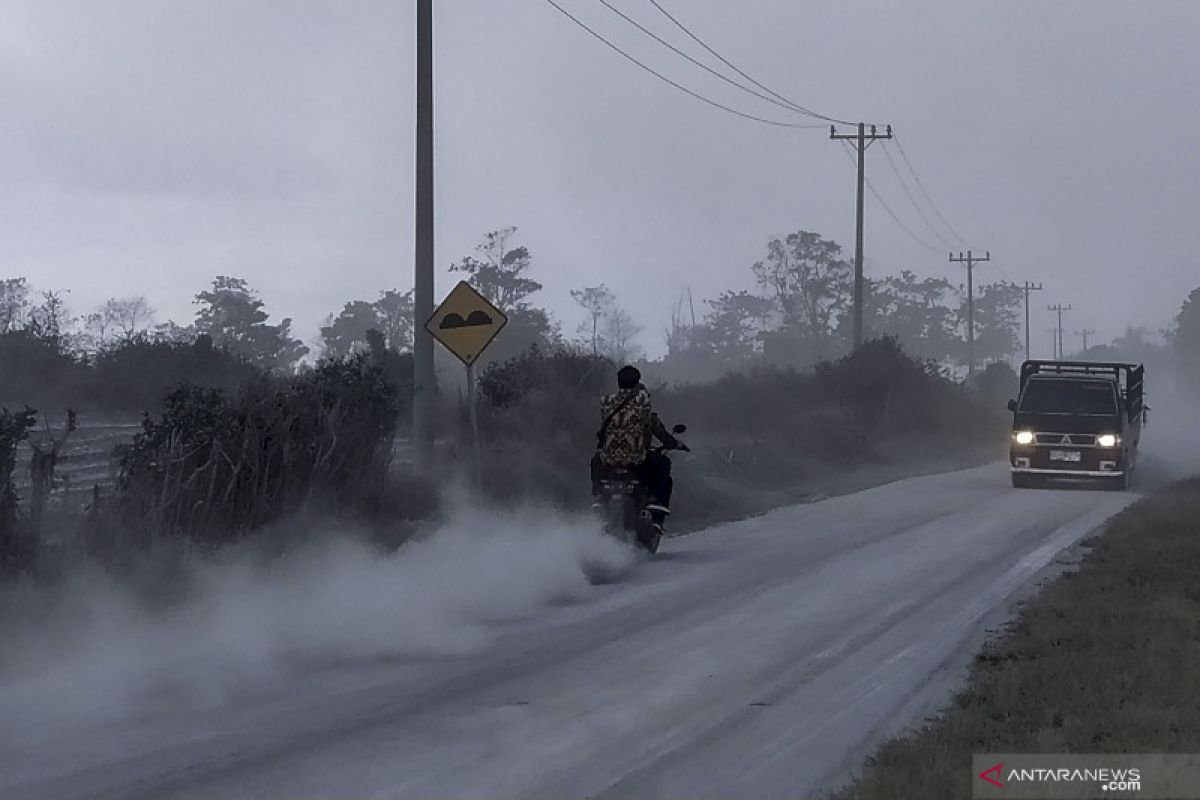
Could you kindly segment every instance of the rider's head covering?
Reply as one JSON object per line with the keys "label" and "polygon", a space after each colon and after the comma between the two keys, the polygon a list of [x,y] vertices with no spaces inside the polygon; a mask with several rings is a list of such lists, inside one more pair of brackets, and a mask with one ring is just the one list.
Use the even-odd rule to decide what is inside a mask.
{"label": "rider's head covering", "polygon": [[618,387],[622,389],[632,389],[637,387],[641,380],[641,373],[637,368],[631,365],[626,365],[617,372]]}

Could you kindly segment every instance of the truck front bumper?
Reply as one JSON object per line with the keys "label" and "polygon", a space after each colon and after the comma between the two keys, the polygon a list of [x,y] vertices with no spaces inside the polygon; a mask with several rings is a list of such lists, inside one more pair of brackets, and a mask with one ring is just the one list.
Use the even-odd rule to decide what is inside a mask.
{"label": "truck front bumper", "polygon": [[[1119,477],[1129,469],[1128,457],[1122,448],[1079,447],[1038,445],[1014,445],[1010,446],[1010,466],[1014,473],[1045,475],[1092,477]],[[1073,456],[1074,460],[1053,458],[1059,455]]]}
{"label": "truck front bumper", "polygon": [[1026,467],[1013,466],[1010,471],[1015,474],[1031,474],[1064,477],[1119,477],[1125,475],[1125,470],[1121,469],[1101,470],[1061,469]]}

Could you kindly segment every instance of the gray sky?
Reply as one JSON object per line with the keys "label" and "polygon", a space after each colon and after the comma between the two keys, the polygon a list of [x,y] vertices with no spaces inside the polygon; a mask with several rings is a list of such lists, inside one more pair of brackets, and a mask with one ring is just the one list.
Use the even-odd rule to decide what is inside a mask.
{"label": "gray sky", "polygon": [[[346,301],[412,285],[414,4],[405,0],[192,0],[5,0],[0,7],[0,182],[0,275],[26,275],[39,288],[71,288],[71,308],[84,312],[111,296],[144,292],[164,317],[191,318],[191,297],[218,273],[246,277],[277,316],[294,316],[300,336],[312,340],[319,320]],[[930,192],[959,233],[995,258],[978,276],[1041,281],[1033,339],[1049,354],[1050,302],[1072,303],[1069,326],[1095,328],[1107,339],[1132,323],[1164,328],[1200,275],[1192,255],[1200,251],[1200,161],[1197,157],[1200,2],[845,0],[661,1],[725,56],[777,91],[828,115],[892,124]],[[467,254],[487,230],[518,224],[546,289],[542,299],[573,334],[577,318],[568,290],[604,281],[645,325],[642,344],[658,353],[670,307],[685,286],[698,298],[752,285],[748,266],[763,255],[767,238],[803,228],[822,232],[853,252],[854,167],[825,131],[774,128],[732,117],[665,86],[586,35],[542,0],[436,0],[438,292],[454,283],[443,267]],[[910,268],[922,274],[962,276],[906,199],[880,148],[868,152],[868,176],[904,223],[937,248],[931,251],[907,237],[867,195],[867,274]],[[592,0],[559,0],[564,6],[688,87],[752,113],[787,120],[786,112],[735,91],[661,49]],[[682,47],[688,42],[644,0],[611,0]]]}

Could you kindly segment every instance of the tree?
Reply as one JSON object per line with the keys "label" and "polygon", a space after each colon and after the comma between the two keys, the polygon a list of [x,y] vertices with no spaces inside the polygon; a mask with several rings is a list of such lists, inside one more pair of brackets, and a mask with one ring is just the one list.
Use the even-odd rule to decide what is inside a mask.
{"label": "tree", "polygon": [[33,308],[30,314],[29,330],[37,337],[52,343],[61,348],[65,345],[65,334],[74,321],[70,315],[63,297],[64,292],[49,290],[41,293],[43,300],[41,304]]}
{"label": "tree", "polygon": [[1200,385],[1200,350],[1200,287],[1192,291],[1184,302],[1176,319],[1176,326],[1173,338],[1174,348],[1183,368],[1183,372],[1191,377],[1194,383]]}
{"label": "tree", "polygon": [[622,308],[614,304],[606,311],[603,321],[606,356],[616,363],[624,364],[641,356],[641,350],[635,340],[642,329],[635,322],[630,314]]}
{"label": "tree", "polygon": [[268,314],[262,310],[264,305],[243,279],[219,275],[213,282],[210,290],[197,293],[195,301],[200,307],[196,315],[196,330],[211,337],[214,343],[244,357],[260,368],[268,370],[291,371],[295,365],[309,350],[302,342],[291,337],[291,318],[284,318],[279,325],[267,325]]}
{"label": "tree", "polygon": [[[975,300],[975,355],[980,364],[993,360],[1003,360],[1020,351],[1022,346],[1020,336],[1022,320],[1023,289],[1010,283],[994,283],[982,286],[979,295]],[[966,318],[964,300],[963,319]]]}
{"label": "tree", "polygon": [[106,326],[115,329],[119,334],[122,341],[129,342],[138,334],[144,331],[153,320],[154,310],[143,295],[136,295],[123,298],[111,298],[107,300],[101,312],[106,322]]}
{"label": "tree", "polygon": [[599,355],[603,343],[601,322],[609,312],[615,301],[615,297],[604,284],[593,287],[586,287],[580,290],[571,290],[571,296],[584,310],[587,316],[579,327],[579,332],[586,336],[590,336],[590,343],[593,357]]}
{"label": "tree", "polygon": [[813,232],[800,231],[769,242],[767,258],[753,265],[753,272],[760,285],[770,292],[782,316],[783,336],[778,338],[780,345],[789,339],[800,339],[789,360],[820,360],[828,355],[829,341],[837,315],[851,301],[852,271],[849,263],[841,258],[841,246]]}
{"label": "tree", "polygon": [[155,325],[151,333],[151,340],[170,343],[189,344],[194,343],[200,334],[195,325],[191,324],[184,326],[180,325],[171,320]]}
{"label": "tree", "polygon": [[374,303],[379,323],[378,328],[389,348],[398,352],[412,351],[414,345],[415,323],[414,298],[413,289],[403,293],[394,289],[382,291],[380,297]]}
{"label": "tree", "polygon": [[451,272],[463,272],[467,274],[469,282],[502,311],[509,313],[522,307],[527,297],[541,290],[543,285],[527,276],[533,262],[530,253],[524,245],[509,249],[508,243],[518,229],[514,226],[487,233],[482,243],[475,248],[483,259],[467,256],[451,268]]}
{"label": "tree", "polygon": [[330,315],[320,330],[324,356],[331,358],[342,358],[357,352],[365,351],[367,347],[367,334],[372,331],[378,332],[379,323],[373,304],[362,301],[353,301],[345,304],[342,311],[336,318]]}
{"label": "tree", "polygon": [[502,334],[486,355],[489,361],[504,360],[515,357],[533,347],[545,347],[562,341],[559,332],[546,311],[531,304],[527,299],[542,288],[541,284],[528,276],[533,259],[525,246],[510,247],[508,243],[518,229],[509,227],[488,233],[476,250],[479,257],[469,256],[450,266],[450,271],[466,273],[471,284],[507,315],[509,322]]}
{"label": "tree", "polygon": [[873,335],[890,335],[896,337],[908,353],[917,359],[941,362],[957,356],[962,350],[961,340],[958,335],[954,300],[955,290],[950,281],[942,278],[918,279],[911,270],[903,270],[899,275],[868,281],[867,308],[870,313],[869,329]]}
{"label": "tree", "polygon": [[319,330],[325,355],[334,358],[341,358],[356,352],[364,352],[369,348],[368,331],[378,331],[385,347],[398,352],[411,351],[413,342],[413,298],[412,291],[401,293],[395,290],[381,291],[381,297],[373,303],[354,301],[345,304],[342,311],[336,318],[331,315]]}
{"label": "tree", "polygon": [[29,311],[29,291],[25,278],[11,278],[0,280],[0,335],[22,327],[26,322]]}
{"label": "tree", "polygon": [[96,353],[108,343],[111,321],[101,310],[84,315],[81,321],[83,330],[80,338],[83,350],[89,353]]}
{"label": "tree", "polygon": [[763,337],[775,312],[775,304],[769,299],[744,291],[737,292],[726,291],[716,299],[707,301],[711,309],[705,320],[705,325],[710,333],[709,339],[715,357],[727,368],[733,368],[762,352]]}

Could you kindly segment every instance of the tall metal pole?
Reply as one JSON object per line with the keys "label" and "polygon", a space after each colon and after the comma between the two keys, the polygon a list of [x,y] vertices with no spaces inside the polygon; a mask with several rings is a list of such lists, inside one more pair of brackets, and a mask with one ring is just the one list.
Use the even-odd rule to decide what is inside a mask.
{"label": "tall metal pole", "polygon": [[466,374],[468,387],[467,398],[469,409],[469,420],[471,429],[472,445],[471,451],[473,478],[475,491],[482,492],[482,461],[476,391],[476,382],[474,362],[466,366]]}
{"label": "tall metal pole", "polygon": [[415,251],[414,276],[414,355],[415,359],[413,421],[413,434],[417,466],[428,469],[432,464],[435,433],[435,406],[434,339],[425,327],[425,321],[432,315],[434,308],[434,192],[433,91],[433,21],[432,0],[417,0],[416,139]]}
{"label": "tall metal pole", "polygon": [[869,134],[865,123],[858,123],[856,134],[837,134],[836,127],[831,126],[830,138],[834,140],[851,140],[854,144],[857,155],[856,230],[853,323],[853,345],[856,350],[861,346],[863,339],[864,274],[863,269],[864,213],[865,149],[877,139],[893,139],[892,127],[888,124],[885,134],[878,134],[876,125],[872,125]]}

